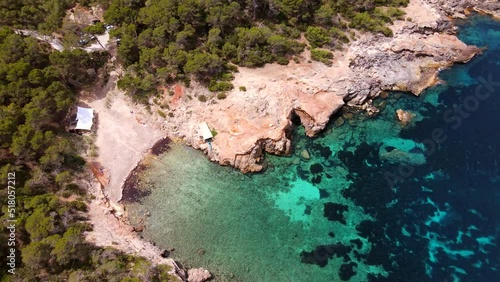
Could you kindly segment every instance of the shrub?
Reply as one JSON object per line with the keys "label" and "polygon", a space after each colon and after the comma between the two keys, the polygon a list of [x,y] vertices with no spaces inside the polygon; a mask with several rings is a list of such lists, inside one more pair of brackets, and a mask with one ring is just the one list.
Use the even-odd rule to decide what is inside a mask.
{"label": "shrub", "polygon": [[288,65],[289,61],[286,57],[278,57],[277,59],[277,63],[281,65]]}
{"label": "shrub", "polygon": [[168,103],[166,102],[164,102],[160,104],[160,108],[162,109],[166,109],[169,110],[170,108]]}
{"label": "shrub", "polygon": [[232,64],[228,64],[227,67],[228,71],[234,72],[236,72],[234,73],[239,72],[238,68],[237,66]]}
{"label": "shrub", "polygon": [[70,183],[74,177],[73,177],[69,171],[65,171],[56,175],[55,180],[55,181],[58,185],[62,187],[65,185]]}
{"label": "shrub", "polygon": [[80,201],[73,201],[69,203],[69,206],[76,209],[76,210],[83,211],[87,211],[87,206],[84,202]]}
{"label": "shrub", "polygon": [[388,27],[383,26],[379,28],[375,31],[381,32],[384,36],[388,37],[392,37],[393,35],[393,31]]}
{"label": "shrub", "polygon": [[97,22],[97,23],[93,25],[87,26],[83,29],[84,31],[84,32],[92,34],[102,34],[105,32],[105,28],[103,23],[101,22]]}
{"label": "shrub", "polygon": [[397,8],[391,7],[389,7],[386,12],[386,13],[389,17],[394,18],[400,20],[404,20],[404,16],[406,13],[402,10]]}
{"label": "shrub", "polygon": [[198,100],[202,102],[206,102],[207,101],[207,97],[203,95],[199,95],[198,98]]}
{"label": "shrub", "polygon": [[331,42],[331,39],[327,32],[324,28],[311,26],[307,28],[305,36],[308,41],[313,48],[322,47],[322,46]]}
{"label": "shrub", "polygon": [[224,92],[222,92],[218,94],[217,97],[219,100],[225,99],[227,96]]}
{"label": "shrub", "polygon": [[247,90],[245,86],[240,86],[239,89],[241,91],[246,92]]}
{"label": "shrub", "polygon": [[343,31],[338,28],[334,27],[332,27],[329,31],[330,36],[337,40],[342,42],[343,43],[348,43],[349,41],[349,39]]}
{"label": "shrub", "polygon": [[319,61],[325,64],[326,65],[331,66],[332,64],[331,59],[333,59],[333,55],[331,52],[323,50],[322,50],[315,49],[311,50],[311,58],[314,60]]}
{"label": "shrub", "polygon": [[391,29],[385,26],[385,22],[392,22],[391,18],[384,12],[379,8],[374,10],[373,16],[366,12],[360,13],[356,13],[352,19],[349,27],[372,32],[380,32],[388,37],[393,36],[393,33]]}
{"label": "shrub", "polygon": [[209,88],[208,86],[209,91],[213,92],[228,91],[232,89],[233,89],[233,84],[229,82],[225,81],[218,81],[212,80],[210,83]]}
{"label": "shrub", "polygon": [[365,12],[361,13],[356,13],[352,19],[350,25],[348,25],[352,28],[355,28],[361,30],[369,31],[373,31],[379,24],[376,20],[372,18],[368,12]]}
{"label": "shrub", "polygon": [[94,158],[98,157],[98,152],[96,147],[94,146],[92,146],[89,151],[89,153],[90,157]]}
{"label": "shrub", "polygon": [[72,194],[72,192],[68,191],[63,191],[61,194],[61,196],[65,198],[69,198]]}
{"label": "shrub", "polygon": [[221,80],[224,81],[230,81],[234,79],[234,75],[231,73],[224,73],[223,75],[222,73]]}
{"label": "shrub", "polygon": [[157,110],[158,115],[163,118],[166,118],[166,116],[164,112],[160,110]]}

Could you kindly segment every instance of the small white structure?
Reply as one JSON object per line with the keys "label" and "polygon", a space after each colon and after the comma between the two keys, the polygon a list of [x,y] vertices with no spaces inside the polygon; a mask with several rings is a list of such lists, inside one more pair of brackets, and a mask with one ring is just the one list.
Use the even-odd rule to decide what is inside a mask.
{"label": "small white structure", "polygon": [[210,141],[213,137],[212,133],[206,122],[202,122],[201,124],[200,122],[200,132],[205,142]]}
{"label": "small white structure", "polygon": [[92,108],[87,108],[77,107],[77,115],[76,119],[77,123],[75,129],[78,130],[91,130],[93,123],[93,119],[94,115],[93,110]]}

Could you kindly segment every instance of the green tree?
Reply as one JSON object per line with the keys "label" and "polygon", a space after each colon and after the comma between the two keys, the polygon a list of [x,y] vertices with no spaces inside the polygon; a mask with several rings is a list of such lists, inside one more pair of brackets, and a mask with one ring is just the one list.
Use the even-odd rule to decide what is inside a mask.
{"label": "green tree", "polygon": [[88,247],[84,246],[84,242],[82,236],[83,231],[79,228],[75,227],[70,227],[65,231],[63,235],[55,244],[53,249],[50,254],[55,257],[58,264],[62,266],[68,265],[71,261],[85,259],[83,255],[88,251]]}
{"label": "green tree", "polygon": [[39,241],[46,237],[53,234],[55,230],[55,219],[51,216],[44,210],[40,208],[33,210],[31,215],[27,218],[25,226],[26,230],[30,235],[30,239],[33,241]]}
{"label": "green tree", "polygon": [[327,44],[331,43],[331,38],[328,33],[324,28],[320,27],[315,27],[311,26],[307,28],[306,33],[305,35],[310,44],[312,48],[322,47]]}
{"label": "green tree", "polygon": [[84,29],[84,31],[91,34],[103,34],[106,30],[104,24],[101,22],[97,22],[97,23],[93,25],[87,26]]}
{"label": "green tree", "polygon": [[117,50],[118,57],[125,67],[129,66],[139,61],[139,48],[137,40],[136,31],[136,27],[133,23],[128,25],[124,25],[120,30],[121,36],[121,40]]}
{"label": "green tree", "polygon": [[210,80],[210,77],[217,76],[223,72],[224,68],[223,62],[220,57],[214,54],[210,54],[201,52],[195,52],[188,55],[187,61],[184,67],[184,71],[188,74],[191,74],[197,77],[199,80],[206,81]]}
{"label": "green tree", "polygon": [[29,268],[35,270],[39,270],[47,267],[49,263],[50,255],[51,250],[52,252],[52,246],[44,242],[35,241],[32,242],[22,249],[22,262]]}
{"label": "green tree", "polygon": [[227,33],[229,28],[239,21],[241,16],[241,7],[239,3],[235,1],[230,3],[228,5],[221,1],[214,0],[216,1],[208,1],[208,14],[206,20],[211,26],[219,29]]}
{"label": "green tree", "polygon": [[144,6],[144,1],[138,0],[112,0],[111,4],[104,14],[104,20],[109,23],[120,24],[127,24],[134,23],[138,16],[138,12],[140,8]]}

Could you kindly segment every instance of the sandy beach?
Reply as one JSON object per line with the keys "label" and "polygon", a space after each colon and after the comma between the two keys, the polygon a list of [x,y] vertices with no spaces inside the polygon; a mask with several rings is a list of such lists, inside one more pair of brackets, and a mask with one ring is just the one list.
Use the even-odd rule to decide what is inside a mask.
{"label": "sandy beach", "polygon": [[145,108],[139,105],[133,105],[128,97],[125,97],[124,93],[116,88],[117,72],[111,72],[110,78],[105,87],[101,89],[94,100],[85,101],[88,105],[94,109],[98,117],[97,132],[95,144],[98,148],[98,156],[96,159],[104,168],[105,174],[109,180],[109,184],[104,190],[105,195],[109,200],[112,206],[120,212],[120,208],[117,204],[122,196],[122,185],[129,174],[145,154],[155,143],[159,139],[166,136],[167,132],[152,124],[150,115]]}

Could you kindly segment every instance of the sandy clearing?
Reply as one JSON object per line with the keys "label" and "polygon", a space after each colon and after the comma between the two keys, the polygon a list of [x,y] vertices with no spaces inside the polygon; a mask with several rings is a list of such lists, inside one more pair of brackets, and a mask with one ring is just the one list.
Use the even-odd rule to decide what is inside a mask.
{"label": "sandy clearing", "polygon": [[150,116],[142,106],[132,104],[129,98],[125,97],[124,93],[116,88],[116,81],[117,73],[113,71],[107,85],[100,89],[96,89],[94,95],[95,100],[89,101],[82,100],[95,110],[96,115],[98,116],[97,135],[95,141],[95,145],[99,148],[96,160],[105,168],[106,176],[109,177],[109,184],[103,191],[110,201],[111,205],[120,212],[122,208],[117,204],[122,196],[122,185],[128,175],[142,158],[158,139],[165,137],[167,133],[151,123],[149,116]]}
{"label": "sandy clearing", "polygon": [[108,45],[110,41],[110,38],[109,31],[105,31],[105,33],[100,35],[96,35],[96,41],[89,46],[84,48],[85,51],[90,52],[99,51],[103,51],[107,50],[106,48]]}

